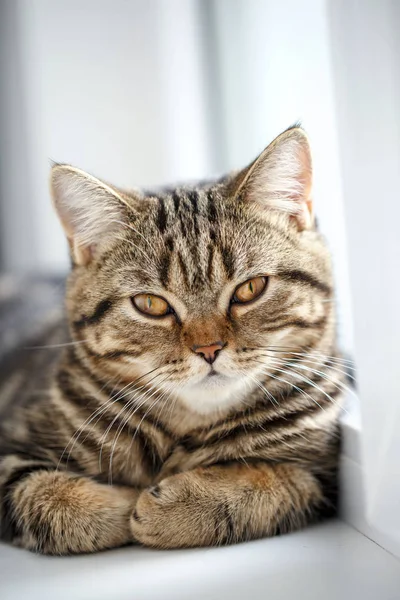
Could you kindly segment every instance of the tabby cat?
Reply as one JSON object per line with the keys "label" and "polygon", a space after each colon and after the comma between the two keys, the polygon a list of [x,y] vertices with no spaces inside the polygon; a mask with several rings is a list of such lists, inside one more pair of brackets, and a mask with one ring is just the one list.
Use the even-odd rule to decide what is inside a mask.
{"label": "tabby cat", "polygon": [[56,164],[51,171],[51,194],[70,246],[72,268],[67,284],[66,301],[70,340],[62,349],[56,369],[46,372],[47,384],[23,403],[16,397],[14,411],[2,425],[0,475],[2,536],[14,544],[45,554],[88,553],[133,542],[159,548],[223,545],[288,532],[335,511],[339,437],[338,424],[345,369],[336,348],[332,276],[329,253],[314,223],[311,191],[312,173],[309,143],[303,130],[295,125],[276,138],[249,167],[217,181],[156,192],[123,191],[70,166]]}

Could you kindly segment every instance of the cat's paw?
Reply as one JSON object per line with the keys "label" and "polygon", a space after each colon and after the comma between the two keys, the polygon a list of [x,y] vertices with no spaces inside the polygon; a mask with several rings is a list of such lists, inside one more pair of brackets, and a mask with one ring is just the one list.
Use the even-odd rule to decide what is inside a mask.
{"label": "cat's paw", "polygon": [[215,528],[210,520],[212,510],[207,492],[202,485],[198,477],[194,477],[192,473],[183,473],[165,479],[159,484],[149,488],[141,493],[131,517],[131,529],[135,540],[147,546],[162,548],[175,548],[207,545],[215,543]]}

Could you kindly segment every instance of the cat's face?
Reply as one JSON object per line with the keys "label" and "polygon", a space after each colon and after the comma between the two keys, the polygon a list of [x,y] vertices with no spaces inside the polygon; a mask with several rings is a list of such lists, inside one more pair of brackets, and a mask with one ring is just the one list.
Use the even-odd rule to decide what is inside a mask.
{"label": "cat's face", "polygon": [[[74,186],[70,195],[95,198],[90,214],[80,224],[81,212],[67,231],[76,264],[70,278],[67,302],[73,335],[80,342],[79,351],[98,373],[128,385],[134,381],[146,391],[142,401],[152,401],[152,389],[162,391],[164,402],[178,400],[194,411],[207,412],[231,406],[243,400],[247,392],[268,377],[285,379],[281,359],[315,343],[323,336],[333,335],[333,319],[331,311],[331,278],[329,256],[319,235],[307,221],[308,215],[299,211],[294,218],[276,207],[261,206],[259,190],[251,186],[253,165],[249,170],[217,184],[194,188],[178,188],[172,192],[143,196],[113,190],[79,172],[56,166],[62,178],[56,185],[56,197],[65,197],[65,180],[74,178]],[[73,227],[81,229],[81,237],[70,233]],[[63,206],[60,211],[65,223],[65,210]],[[98,209],[105,201],[107,209]]]}

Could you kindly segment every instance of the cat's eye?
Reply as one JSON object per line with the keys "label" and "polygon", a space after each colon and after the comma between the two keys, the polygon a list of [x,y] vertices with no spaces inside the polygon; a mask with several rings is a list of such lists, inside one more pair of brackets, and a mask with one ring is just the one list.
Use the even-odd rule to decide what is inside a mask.
{"label": "cat's eye", "polygon": [[259,276],[246,281],[246,282],[237,287],[233,296],[232,301],[234,303],[242,303],[242,304],[250,302],[260,296],[265,289],[268,281],[268,277],[264,276]]}
{"label": "cat's eye", "polygon": [[158,296],[150,294],[138,294],[131,299],[135,307],[141,312],[147,315],[158,317],[165,316],[173,312],[169,304],[162,298]]}

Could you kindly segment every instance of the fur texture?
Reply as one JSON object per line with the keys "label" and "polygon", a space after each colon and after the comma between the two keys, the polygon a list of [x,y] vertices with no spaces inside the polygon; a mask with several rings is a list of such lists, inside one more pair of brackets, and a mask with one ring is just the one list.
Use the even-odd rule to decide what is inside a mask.
{"label": "fur texture", "polygon": [[[338,424],[345,369],[336,349],[332,275],[329,253],[313,222],[311,196],[311,160],[307,138],[299,127],[284,132],[247,169],[216,182],[150,194],[118,190],[70,166],[54,165],[51,181],[54,202],[69,240],[73,267],[67,283],[66,301],[70,339],[40,393],[29,394],[3,423],[0,471],[2,535],[11,542],[39,552],[54,554],[91,552],[135,541],[154,547],[167,548],[224,544],[290,531],[335,510],[338,443]],[[160,296],[173,308],[161,319],[137,311],[131,298],[142,293]],[[236,288],[248,280],[261,276],[269,279],[262,295],[245,305],[232,301]],[[219,342],[224,345],[211,365],[193,349]]]}

